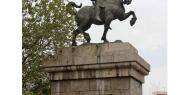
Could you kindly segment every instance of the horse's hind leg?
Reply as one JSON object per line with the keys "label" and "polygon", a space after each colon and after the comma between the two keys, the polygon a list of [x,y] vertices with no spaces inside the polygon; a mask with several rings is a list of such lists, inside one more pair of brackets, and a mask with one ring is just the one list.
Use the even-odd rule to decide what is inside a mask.
{"label": "horse's hind leg", "polygon": [[73,31],[72,36],[73,36],[72,39],[72,46],[77,46],[76,40],[76,36],[80,33],[80,28],[77,28],[77,29]]}
{"label": "horse's hind leg", "polygon": [[73,31],[72,38],[72,46],[77,46],[76,39],[76,38],[78,34],[83,32],[82,29],[83,26],[84,28],[83,24],[80,24],[78,28],[77,29]]}
{"label": "horse's hind leg", "polygon": [[90,38],[89,34],[84,31],[88,30],[90,28],[91,24],[88,24],[88,20],[84,20],[84,21],[80,23],[79,27],[73,32],[72,45],[72,46],[76,46],[77,45],[76,40],[76,36],[80,33],[82,33],[89,44],[90,40]]}
{"label": "horse's hind leg", "polygon": [[84,36],[85,40],[86,38],[87,43],[90,43],[91,39],[89,34],[84,31],[86,31],[90,28],[91,24],[92,23],[88,23],[82,30],[84,30],[82,32]]}
{"label": "horse's hind leg", "polygon": [[132,27],[135,23],[137,19],[136,15],[135,15],[134,11],[129,11],[128,13],[124,13],[122,17],[119,18],[120,21],[127,19],[128,17],[132,15],[133,16],[131,20],[130,19],[130,24]]}

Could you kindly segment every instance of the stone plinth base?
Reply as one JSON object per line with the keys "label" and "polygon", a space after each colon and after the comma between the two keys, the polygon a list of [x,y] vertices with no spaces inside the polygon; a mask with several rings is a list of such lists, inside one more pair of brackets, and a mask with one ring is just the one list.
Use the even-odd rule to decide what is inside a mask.
{"label": "stone plinth base", "polygon": [[51,86],[51,95],[142,95],[142,84],[144,81],[144,76],[149,74],[150,69],[150,65],[139,56],[137,51],[131,44],[127,43],[109,43],[107,44],[91,44],[74,47],[65,48],[57,50],[57,54],[56,54],[54,59],[50,59],[45,61],[42,67],[43,71],[48,72],[50,76]]}

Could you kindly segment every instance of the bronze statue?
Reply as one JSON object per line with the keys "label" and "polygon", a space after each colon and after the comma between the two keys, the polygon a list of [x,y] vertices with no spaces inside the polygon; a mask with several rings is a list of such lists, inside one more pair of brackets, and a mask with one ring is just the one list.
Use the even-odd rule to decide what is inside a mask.
{"label": "bronze statue", "polygon": [[[102,40],[105,42],[109,42],[106,37],[107,32],[110,28],[111,29],[110,25],[113,20],[118,19],[121,21],[125,20],[126,19],[130,16],[132,15],[133,16],[131,20],[130,19],[130,24],[132,27],[135,23],[137,19],[135,14],[134,11],[130,11],[127,13],[125,13],[124,3],[125,4],[129,5],[130,4],[132,0],[90,0],[94,2],[94,5],[92,6],[85,6],[80,9],[76,14],[76,17],[75,17],[78,27],[74,32],[73,30],[72,46],[76,46],[77,44],[75,40],[76,40],[76,36],[80,33],[82,33],[83,34],[85,39],[86,39],[87,43],[90,43],[91,38],[90,38],[89,34],[84,31],[88,30],[91,26],[93,24],[100,25],[104,25],[104,31],[103,35],[101,39]],[[78,8],[82,6],[80,6],[76,5],[74,2],[70,2],[71,5]]]}

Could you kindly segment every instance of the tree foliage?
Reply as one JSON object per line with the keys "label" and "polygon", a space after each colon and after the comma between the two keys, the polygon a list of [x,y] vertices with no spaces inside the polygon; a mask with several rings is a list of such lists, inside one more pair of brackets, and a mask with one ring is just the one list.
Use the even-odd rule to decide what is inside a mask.
{"label": "tree foliage", "polygon": [[22,76],[23,86],[23,94],[26,95],[48,95],[49,91],[49,84],[46,73],[40,71],[40,66],[44,58],[53,55],[56,49],[57,48],[66,47],[70,46],[71,42],[71,33],[74,29],[75,28],[74,15],[75,11],[71,6],[67,6],[63,0],[23,0],[22,3],[22,34],[23,32],[22,39],[22,44],[23,42],[22,49],[22,66],[23,72]]}

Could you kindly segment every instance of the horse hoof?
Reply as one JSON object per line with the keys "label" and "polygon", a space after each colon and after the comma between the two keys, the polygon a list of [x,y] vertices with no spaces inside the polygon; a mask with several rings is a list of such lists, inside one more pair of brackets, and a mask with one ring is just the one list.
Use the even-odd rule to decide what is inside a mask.
{"label": "horse hoof", "polygon": [[130,21],[130,25],[133,26],[135,23],[137,19],[136,18],[132,18]]}
{"label": "horse hoof", "polygon": [[87,43],[90,43],[91,40],[89,39],[87,39]]}
{"label": "horse hoof", "polygon": [[104,41],[104,43],[109,43],[109,41],[104,37],[103,37],[100,39]]}
{"label": "horse hoof", "polygon": [[87,43],[90,43],[90,41],[87,41]]}
{"label": "horse hoof", "polygon": [[108,40],[104,40],[104,43],[109,43],[109,41]]}
{"label": "horse hoof", "polygon": [[77,46],[77,44],[76,43],[72,43],[72,46]]}

